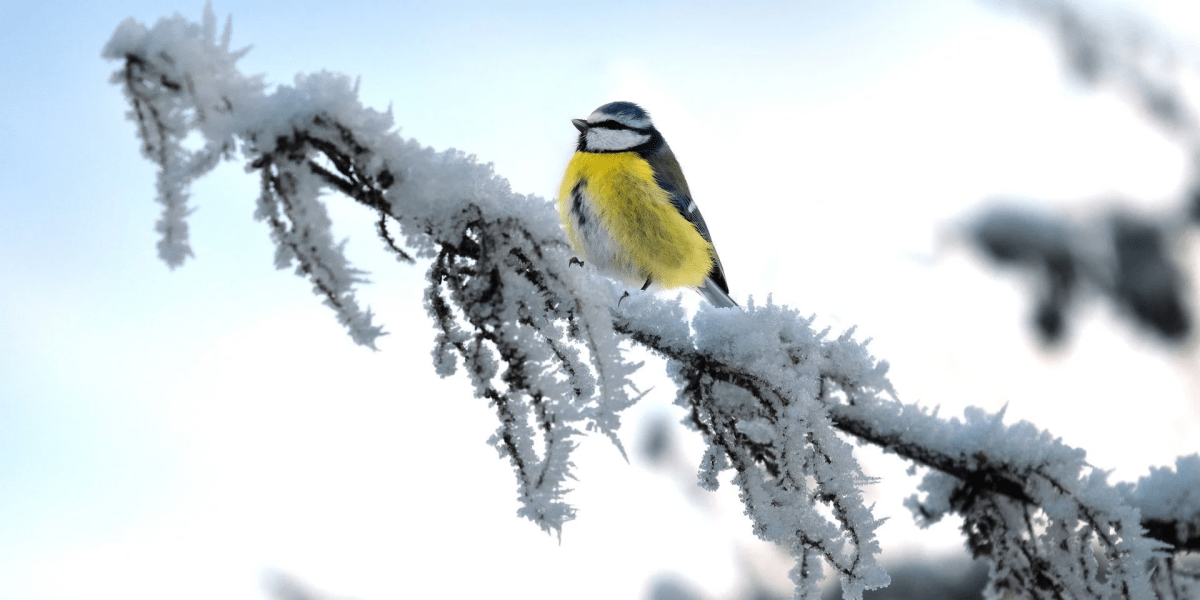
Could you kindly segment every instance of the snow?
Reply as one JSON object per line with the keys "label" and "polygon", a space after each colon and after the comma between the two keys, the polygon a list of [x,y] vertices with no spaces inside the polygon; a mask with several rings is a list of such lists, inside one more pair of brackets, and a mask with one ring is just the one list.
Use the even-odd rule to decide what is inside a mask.
{"label": "snow", "polygon": [[[890,582],[879,561],[878,520],[862,493],[869,484],[846,433],[932,469],[908,504],[920,522],[931,523],[952,512],[964,516],[970,549],[992,559],[992,593],[1027,591],[1034,578],[1073,596],[1153,597],[1147,563],[1162,566],[1164,544],[1142,536],[1142,517],[1175,521],[1183,534],[1195,534],[1199,458],[1180,459],[1176,472],[1155,471],[1135,487],[1113,487],[1104,472],[1086,464],[1085,453],[1027,422],[1004,424],[1003,415],[970,408],[960,421],[901,402],[887,377],[888,363],[875,359],[852,329],[835,336],[788,306],[749,301],[744,311],[703,308],[691,316],[677,301],[642,292],[621,300],[620,286],[574,264],[552,204],[544,199],[518,194],[489,166],[458,150],[435,151],[398,135],[391,114],[363,107],[351,78],[328,72],[304,75],[268,94],[260,78],[242,76],[235,64],[245,51],[230,52],[230,24],[217,40],[215,18],[209,6],[200,25],[177,15],[148,28],[130,19],[121,24],[102,53],[125,64],[112,78],[125,89],[147,158],[158,165],[159,255],[170,267],[180,266],[193,253],[188,243],[188,186],[223,160],[242,159],[263,181],[254,217],[269,224],[279,269],[289,267],[308,280],[354,341],[371,348],[384,332],[354,293],[367,274],[353,267],[333,234],[325,197],[345,195],[379,216],[381,239],[403,259],[428,261],[425,306],[439,333],[431,358],[440,376],[463,373],[499,421],[488,442],[514,467],[521,515],[553,535],[577,514],[566,498],[574,471],[571,456],[584,432],[600,432],[619,448],[620,413],[641,398],[629,378],[641,365],[626,360],[630,343],[663,355],[679,390],[677,398],[708,445],[699,467],[699,485],[712,491],[729,469],[755,533],[792,551],[797,598],[817,594],[822,561],[838,573],[847,599]],[[977,235],[1001,257],[1056,249],[1062,234],[1053,223],[1028,223],[1012,212],[987,218]],[[201,148],[191,150],[185,142],[193,132],[203,137]],[[1092,545],[1104,553],[1109,568],[1100,569]],[[402,248],[392,246],[388,227],[396,228]]]}

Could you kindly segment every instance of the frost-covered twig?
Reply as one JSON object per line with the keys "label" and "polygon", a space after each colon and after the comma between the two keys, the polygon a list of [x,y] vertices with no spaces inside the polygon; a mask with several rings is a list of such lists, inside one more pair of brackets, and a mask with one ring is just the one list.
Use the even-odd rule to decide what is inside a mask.
{"label": "frost-covered twig", "polygon": [[[1025,422],[1004,426],[1001,415],[987,415],[975,408],[968,411],[966,421],[944,420],[917,408],[883,401],[872,406],[852,403],[833,410],[840,426],[897,453],[938,470],[929,472],[921,486],[924,499],[910,498],[907,503],[921,523],[934,523],[951,511],[964,517],[963,530],[973,554],[991,558],[991,589],[998,594],[1003,591],[1019,592],[1033,598],[1151,598],[1147,566],[1166,545],[1144,537],[1137,511],[1126,505],[1106,479],[1106,474],[1087,465],[1083,451],[1069,447]],[[1098,548],[1108,566],[1108,572],[1098,566],[1093,547]]]}
{"label": "frost-covered twig", "polygon": [[[160,255],[173,267],[191,252],[186,242],[187,187],[219,160],[239,154],[263,182],[256,216],[268,224],[279,267],[295,266],[357,342],[371,347],[382,332],[354,296],[365,275],[351,266],[333,235],[324,200],[329,191],[349,197],[378,216],[377,231],[387,250],[405,262],[428,261],[425,305],[438,333],[433,355],[438,373],[447,377],[462,366],[478,397],[486,399],[500,421],[490,442],[515,468],[522,515],[553,533],[575,514],[564,498],[571,454],[582,432],[598,431],[619,446],[619,412],[638,399],[628,376],[640,366],[626,361],[621,344],[636,343],[662,354],[680,388],[678,399],[710,446],[701,461],[700,482],[715,489],[722,471],[731,470],[757,535],[788,547],[798,560],[793,574],[799,597],[816,593],[822,559],[837,571],[848,599],[888,582],[878,562],[877,521],[863,502],[862,486],[869,483],[838,429],[954,476],[927,477],[923,519],[952,510],[965,514],[972,547],[993,559],[993,586],[1031,593],[1049,579],[1054,590],[1112,590],[1131,598],[1150,597],[1145,566],[1154,546],[1141,536],[1136,514],[1099,475],[1083,476],[1082,452],[1064,448],[1038,431],[1018,454],[1003,443],[1027,442],[1029,425],[1004,426],[984,418],[994,436],[975,440],[978,418],[960,426],[899,403],[886,377],[886,364],[876,361],[849,332],[833,339],[787,307],[749,303],[746,311],[703,310],[689,321],[677,302],[641,293],[619,304],[616,285],[572,264],[554,207],[542,199],[515,194],[490,168],[457,151],[436,152],[392,132],[392,115],[361,107],[355,86],[344,76],[320,72],[267,94],[260,80],[243,77],[233,65],[241,54],[228,51],[229,29],[218,43],[211,7],[199,26],[177,16],[148,28],[129,19],[118,28],[103,55],[125,63],[114,79],[127,93],[146,156],[159,166],[158,200],[166,206]],[[1110,562],[1103,569],[1087,558],[1089,543],[1099,543]],[[188,151],[183,141],[198,132],[203,147]]]}
{"label": "frost-covered twig", "polygon": [[837,571],[847,597],[857,597],[863,590],[885,586],[889,580],[875,558],[880,550],[874,533],[879,524],[864,503],[860,487],[871,482],[854,459],[850,446],[834,433],[825,401],[835,391],[872,397],[893,391],[885,376],[887,363],[878,363],[848,333],[832,341],[810,327],[811,321],[784,307],[747,305],[745,312],[713,310],[700,313],[689,325],[676,306],[664,307],[639,297],[615,315],[616,330],[668,358],[680,391],[677,403],[691,411],[691,424],[702,433],[710,447],[701,463],[700,484],[708,490],[717,488],[719,471],[731,468],[757,535],[790,548],[798,563],[792,574],[799,593],[816,594],[821,575],[819,556]]}
{"label": "frost-covered twig", "polygon": [[[159,166],[158,199],[168,207],[159,254],[174,267],[189,253],[182,201],[191,182],[221,158],[232,159],[236,149],[263,181],[255,216],[268,224],[279,268],[295,265],[358,343],[371,347],[383,332],[358,302],[354,291],[365,275],[352,267],[334,236],[322,195],[332,191],[350,197],[378,215],[377,230],[386,248],[402,260],[432,259],[425,305],[439,330],[435,360],[439,374],[452,374],[461,360],[479,396],[488,399],[501,422],[491,442],[516,468],[523,514],[548,531],[559,531],[574,511],[563,499],[575,439],[583,431],[599,431],[618,443],[619,412],[635,400],[627,376],[635,367],[624,362],[606,310],[599,301],[582,301],[604,292],[588,287],[580,269],[566,269],[569,252],[554,215],[541,200],[516,194],[486,166],[455,150],[438,153],[395,135],[390,114],[361,107],[355,87],[345,76],[327,73],[305,76],[268,94],[259,79],[242,77],[234,64],[242,53],[229,51],[229,27],[219,42],[210,6],[199,26],[177,15],[148,28],[130,19],[121,24],[104,50],[104,56],[125,63],[113,80],[122,86],[133,109],[145,155]],[[200,150],[187,150],[183,141],[194,132],[204,141]]]}
{"label": "frost-covered twig", "polygon": [[1165,468],[1151,469],[1150,475],[1140,478],[1136,484],[1119,484],[1118,489],[1126,502],[1140,510],[1143,525],[1150,531],[1151,536],[1168,544],[1177,550],[1183,550],[1200,553],[1200,455],[1194,454],[1177,459],[1175,469]]}
{"label": "frost-covered twig", "polygon": [[[962,515],[969,548],[979,557],[990,558],[993,593],[1016,592],[1035,598],[1153,598],[1151,576],[1161,598],[1187,598],[1188,594],[1163,595],[1158,580],[1173,570],[1160,549],[1182,552],[1192,549],[1185,534],[1146,537],[1136,509],[1145,501],[1126,502],[1106,480],[1106,475],[1086,464],[1082,450],[1068,447],[1025,422],[1004,426],[1002,416],[969,409],[966,422],[943,418],[895,400],[885,377],[886,365],[877,363],[847,335],[830,341],[806,328],[808,322],[782,308],[749,305],[746,314],[702,314],[693,324],[697,331],[693,339],[668,315],[655,312],[636,320],[617,317],[617,330],[668,357],[675,364],[681,404],[690,409],[693,423],[711,444],[701,466],[701,485],[715,487],[717,470],[732,467],[757,531],[769,540],[786,529],[803,539],[812,530],[837,531],[831,544],[807,544],[838,571],[845,581],[869,581],[854,550],[874,543],[873,526],[854,494],[822,494],[824,479],[809,472],[813,485],[798,485],[785,468],[796,461],[821,464],[861,478],[852,456],[817,441],[831,426],[931,469],[922,488],[927,497],[907,501],[921,523],[931,524],[951,512]],[[1200,498],[1177,499],[1173,522],[1180,531],[1192,531],[1200,521]],[[1196,486],[1200,479],[1182,464],[1173,489]],[[824,501],[837,523],[826,521],[816,509]],[[1184,591],[1187,579],[1175,576],[1176,588]],[[789,500],[798,495],[806,499],[799,507]],[[1105,564],[1103,568],[1092,554],[1098,550]],[[806,437],[796,441],[796,429]]]}

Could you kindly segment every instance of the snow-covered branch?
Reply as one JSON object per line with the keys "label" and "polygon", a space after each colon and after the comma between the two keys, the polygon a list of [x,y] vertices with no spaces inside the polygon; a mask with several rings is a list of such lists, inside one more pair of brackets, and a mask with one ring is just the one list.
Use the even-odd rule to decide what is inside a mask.
{"label": "snow-covered branch", "polygon": [[835,434],[827,407],[834,395],[874,398],[893,391],[885,376],[887,363],[877,363],[862,344],[852,341],[850,332],[832,340],[811,328],[811,321],[784,307],[747,305],[745,312],[714,310],[699,313],[690,325],[676,306],[658,306],[641,296],[615,315],[616,330],[669,359],[672,376],[680,386],[677,403],[690,411],[692,424],[710,445],[700,465],[699,484],[709,490],[717,489],[720,472],[731,468],[757,535],[789,547],[798,564],[792,575],[799,591],[816,593],[821,576],[819,557],[838,571],[847,597],[858,597],[864,590],[886,585],[889,580],[874,558],[880,550],[874,533],[879,523],[864,504],[860,488],[871,481],[860,468],[848,444]]}
{"label": "snow-covered branch", "polygon": [[[377,230],[386,248],[403,260],[430,259],[425,305],[439,331],[435,360],[440,375],[454,374],[461,360],[479,396],[490,401],[500,423],[491,442],[516,468],[523,514],[547,530],[558,531],[575,513],[562,497],[575,438],[584,431],[600,431],[618,444],[619,412],[635,400],[627,376],[636,367],[623,362],[606,304],[614,288],[568,267],[569,251],[553,213],[543,200],[516,194],[486,166],[457,151],[435,152],[394,134],[391,115],[362,107],[348,78],[330,72],[301,77],[268,95],[259,80],[242,77],[233,64],[242,53],[229,51],[229,29],[218,43],[212,9],[206,9],[202,25],[192,24],[179,15],[148,28],[130,19],[120,25],[103,54],[126,65],[113,78],[125,88],[147,157],[160,166],[158,197],[168,207],[161,226],[163,257],[173,267],[190,253],[185,240],[187,210],[180,207],[191,180],[237,150],[263,181],[255,216],[268,224],[279,268],[291,267],[308,280],[357,343],[372,347],[382,332],[354,295],[365,274],[351,266],[334,237],[322,194],[332,191],[347,195],[378,215]],[[182,142],[193,132],[204,140],[200,150],[188,150]]]}
{"label": "snow-covered branch", "polygon": [[[571,453],[584,432],[600,432],[619,447],[620,412],[640,398],[628,377],[642,365],[627,361],[624,350],[635,343],[663,355],[679,388],[677,400],[709,445],[700,466],[700,485],[714,490],[723,471],[730,470],[757,535],[791,549],[798,597],[815,595],[823,561],[839,574],[847,599],[889,582],[878,562],[877,520],[863,500],[862,487],[869,483],[844,436],[873,443],[930,469],[922,501],[909,501],[923,522],[953,512],[963,515],[970,548],[992,560],[992,589],[1049,598],[1101,595],[1120,598],[1185,597],[1178,577],[1164,588],[1160,573],[1179,574],[1143,533],[1137,509],[1163,500],[1145,483],[1119,491],[1083,461],[1083,454],[1025,423],[1004,426],[999,417],[970,413],[964,424],[900,403],[886,376],[887,365],[874,359],[850,332],[834,337],[788,307],[750,303],[744,311],[703,309],[690,320],[678,302],[638,293],[618,304],[621,288],[575,265],[551,203],[515,193],[490,168],[455,150],[435,152],[395,133],[391,115],[363,107],[349,78],[328,72],[301,77],[268,93],[260,80],[239,74],[227,26],[219,41],[210,7],[199,25],[177,15],[148,28],[130,19],[119,25],[103,55],[124,65],[114,76],[130,102],[145,156],[159,166],[157,198],[164,205],[159,254],[173,268],[190,255],[186,229],[188,185],[222,160],[240,159],[262,179],[256,217],[266,223],[276,247],[276,264],[306,278],[356,342],[371,347],[383,332],[355,296],[365,275],[350,264],[333,235],[325,200],[345,195],[376,215],[380,242],[402,262],[429,264],[424,304],[438,332],[433,353],[437,373],[449,377],[461,368],[499,420],[490,442],[515,469],[521,515],[558,534],[575,513],[565,499],[567,477],[573,477]],[[1146,513],[1175,553],[1192,545],[1200,518],[1191,504]],[[195,150],[186,142],[196,133],[201,142]],[[1093,543],[1105,562],[1095,560]]]}

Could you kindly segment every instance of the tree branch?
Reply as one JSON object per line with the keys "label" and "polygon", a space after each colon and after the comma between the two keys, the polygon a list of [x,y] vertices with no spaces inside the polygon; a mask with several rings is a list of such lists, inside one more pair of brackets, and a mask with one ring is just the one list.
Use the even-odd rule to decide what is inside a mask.
{"label": "tree branch", "polygon": [[[377,233],[401,260],[429,259],[424,305],[438,332],[433,355],[438,374],[448,377],[462,365],[478,397],[487,401],[500,423],[489,441],[515,470],[522,516],[557,534],[576,513],[565,501],[573,451],[582,432],[599,431],[619,447],[620,412],[641,398],[629,378],[639,367],[623,356],[630,342],[665,356],[682,405],[709,445],[701,461],[699,481],[710,490],[730,468],[756,535],[789,548],[798,563],[792,573],[800,597],[818,593],[820,557],[837,571],[850,599],[889,582],[877,559],[876,521],[860,489],[869,482],[839,431],[933,469],[922,484],[926,499],[909,503],[922,521],[932,521],[952,511],[963,515],[969,544],[992,561],[992,587],[1042,597],[1150,597],[1147,563],[1172,574],[1129,506],[1139,493],[1121,494],[1085,463],[1082,454],[1026,423],[1005,426],[1001,416],[968,410],[966,422],[947,420],[896,400],[886,370],[849,331],[832,339],[788,307],[748,304],[745,311],[708,309],[688,318],[678,303],[639,293],[618,305],[618,287],[587,270],[574,267],[556,213],[545,200],[516,194],[491,169],[456,151],[438,153],[395,135],[390,115],[362,107],[347,77],[327,73],[305,76],[266,95],[260,81],[239,74],[227,31],[218,45],[210,8],[201,27],[176,16],[149,29],[129,19],[118,28],[103,55],[125,63],[113,80],[126,90],[146,157],[159,165],[158,200],[165,205],[164,260],[173,267],[186,249],[186,196],[189,183],[237,148],[263,182],[255,217],[269,224],[279,267],[295,265],[357,342],[371,347],[382,332],[354,296],[365,275],[351,266],[334,238],[322,194],[337,191],[378,214]],[[1194,523],[1175,520],[1174,551],[1194,548]],[[205,136],[205,148],[190,153],[180,143],[192,131]],[[1156,515],[1152,530],[1165,538],[1173,520]],[[1093,543],[1105,554],[1107,568],[1095,567]],[[406,251],[387,228],[394,225]]]}

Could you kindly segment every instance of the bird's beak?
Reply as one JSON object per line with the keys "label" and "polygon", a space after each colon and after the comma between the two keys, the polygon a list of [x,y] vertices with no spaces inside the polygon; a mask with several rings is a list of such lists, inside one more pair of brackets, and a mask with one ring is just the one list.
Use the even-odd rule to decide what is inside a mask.
{"label": "bird's beak", "polygon": [[572,119],[572,124],[581,132],[585,132],[588,128],[588,121],[581,119]]}

